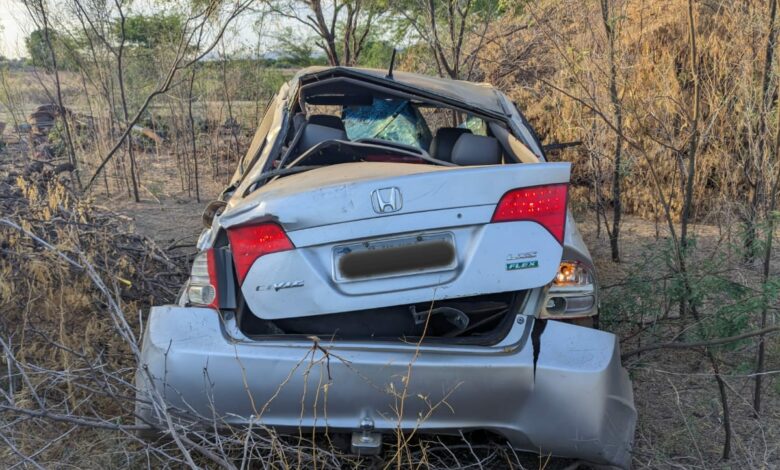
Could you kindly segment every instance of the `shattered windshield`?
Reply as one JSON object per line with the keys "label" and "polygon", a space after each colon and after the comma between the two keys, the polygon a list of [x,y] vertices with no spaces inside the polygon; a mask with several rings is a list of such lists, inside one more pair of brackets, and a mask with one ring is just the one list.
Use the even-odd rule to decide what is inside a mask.
{"label": "shattered windshield", "polygon": [[466,120],[459,124],[458,127],[468,129],[475,135],[487,136],[487,127],[485,121],[473,115],[469,115]]}
{"label": "shattered windshield", "polygon": [[406,100],[394,99],[390,100],[374,99],[371,106],[344,106],[342,116],[347,135],[350,140],[369,139],[379,139],[412,146],[422,149],[428,149],[432,139],[431,132],[425,120],[418,110]]}

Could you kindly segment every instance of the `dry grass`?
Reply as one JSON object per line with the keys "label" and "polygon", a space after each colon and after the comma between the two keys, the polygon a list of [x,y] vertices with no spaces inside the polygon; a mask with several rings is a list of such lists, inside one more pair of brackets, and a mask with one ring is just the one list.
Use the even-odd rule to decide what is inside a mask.
{"label": "dry grass", "polygon": [[[53,77],[45,72],[36,70],[32,68],[1,70],[3,83],[0,89],[0,120],[10,124],[5,133],[12,133],[10,128],[14,123],[15,119],[22,122],[26,119],[27,115],[39,105],[52,102],[54,94]],[[84,100],[84,94],[77,75],[73,73],[64,72],[61,76],[64,99],[68,103],[73,103],[74,111],[85,112],[86,104]]]}
{"label": "dry grass", "polygon": [[[172,300],[200,226],[200,210],[221,189],[234,165],[231,159],[210,160],[225,147],[210,134],[212,145],[199,147],[202,166],[202,203],[194,202],[186,141],[138,154],[142,203],[128,203],[127,160],[120,153],[88,199],[77,199],[66,184],[24,173],[27,152],[0,153],[3,169],[0,173],[0,208],[10,190],[25,208],[16,219],[23,227],[51,242],[58,251],[95,266],[111,295],[97,289],[93,278],[13,229],[0,228],[0,335],[29,374],[32,384],[21,383],[16,373],[0,378],[4,403],[35,410],[41,395],[58,414],[84,416],[116,427],[107,429],[9,412],[0,413],[0,433],[7,446],[0,446],[0,462],[27,466],[91,468],[186,467],[188,454],[172,441],[153,446],[137,441],[124,425],[132,425],[130,400],[116,400],[116,393],[133,391],[128,385],[135,363],[130,343],[117,334],[108,299],[119,302],[137,339],[146,307]],[[677,0],[617,2],[619,83],[626,116],[626,134],[644,150],[626,149],[624,208],[637,217],[627,217],[622,236],[622,264],[611,263],[607,238],[598,236],[592,212],[596,189],[609,194],[610,156],[615,137],[596,112],[608,108],[605,49],[597,2],[542,1],[528,5],[528,16],[502,18],[493,28],[509,31],[528,21],[532,26],[501,37],[483,47],[475,77],[505,89],[520,105],[547,141],[585,140],[582,148],[565,151],[559,158],[575,162],[573,204],[581,211],[581,228],[597,264],[603,287],[603,326],[621,337],[624,352],[646,344],[673,340],[690,322],[675,317],[674,288],[667,259],[668,239],[660,214],[657,190],[649,182],[649,167],[654,164],[675,213],[680,210],[680,164],[689,129],[691,79],[685,68],[688,59],[684,2]],[[694,269],[706,296],[703,305],[705,327],[711,334],[727,334],[731,328],[755,328],[755,314],[744,319],[733,312],[752,299],[715,291],[714,276],[756,291],[761,286],[757,266],[743,263],[738,250],[745,188],[739,169],[757,154],[756,137],[766,6],[761,2],[697,2],[703,84],[703,134],[695,185],[696,214]],[[734,433],[734,457],[722,462],[723,416],[709,364],[699,351],[658,351],[628,358],[639,418],[634,457],[634,468],[775,468],[780,466],[780,341],[770,336],[764,411],[758,420],[751,415],[755,339],[716,349],[728,387]],[[251,443],[253,464],[275,467],[312,467],[394,466],[394,461],[356,461],[323,442],[314,454],[310,443],[236,431],[215,445],[214,436],[202,435],[202,443],[240,461],[245,443]],[[405,465],[429,468],[481,467],[556,468],[569,463],[516,455],[499,442],[469,446],[460,441],[419,440],[403,451]],[[21,115],[50,99],[29,70],[7,76]],[[64,73],[65,103],[79,111],[110,109],[90,93],[84,93],[76,75]],[[112,141],[104,132],[95,139],[85,139],[77,148],[86,177]],[[182,90],[174,90],[174,98],[153,111],[185,130]],[[221,122],[228,114],[214,90],[196,110]],[[246,128],[255,125],[257,103],[235,103]],[[119,241],[141,240],[133,230],[151,238],[137,252],[118,249]],[[408,54],[403,67],[426,71],[426,54]],[[173,260],[175,266],[160,266],[150,253]],[[175,273],[162,283],[152,278],[155,271]],[[194,452],[196,463],[215,467],[202,453]],[[780,256],[773,254],[771,272],[780,270]],[[8,109],[1,108],[0,120],[13,121]],[[40,76],[51,90],[51,77]],[[0,218],[19,215],[4,210]],[[777,321],[776,301],[770,313]]]}
{"label": "dry grass", "polygon": [[[595,204],[594,187],[609,196],[615,134],[596,113],[600,112],[612,121],[608,82],[608,65],[604,33],[598,2],[538,1],[527,6],[528,15],[502,18],[495,27],[500,31],[521,30],[489,43],[482,52],[480,65],[473,78],[491,83],[506,91],[520,106],[546,142],[584,141],[584,146],[564,151],[558,158],[573,162],[577,198]],[[624,115],[624,133],[643,150],[625,146],[623,210],[651,220],[661,214],[657,191],[649,174],[651,164],[659,174],[662,190],[676,215],[681,210],[680,169],[690,131],[692,81],[688,70],[687,3],[679,0],[643,1],[615,1],[614,23],[617,31],[616,58],[618,74],[618,88]],[[734,202],[742,200],[746,190],[740,168],[758,153],[757,143],[761,77],[768,10],[764,2],[696,2],[702,85],[702,135],[695,181],[696,217],[703,217],[714,209],[740,210]],[[775,129],[774,117],[770,115],[768,128]]]}
{"label": "dry grass", "polygon": [[[82,452],[108,441],[116,441],[120,436],[100,435],[87,427],[57,425],[55,420],[46,425],[24,416],[12,416],[7,407],[30,409],[50,409],[62,413],[121,423],[132,411],[132,401],[120,398],[125,383],[132,378],[135,363],[127,338],[119,334],[121,328],[109,314],[109,304],[116,302],[127,312],[125,329],[138,337],[140,314],[152,303],[171,301],[182,280],[183,270],[149,240],[135,234],[118,218],[94,209],[91,199],[76,197],[72,191],[72,183],[67,175],[54,175],[49,167],[39,171],[24,166],[25,160],[20,155],[5,152],[0,165],[1,207],[0,296],[0,326],[5,374],[1,380],[5,446],[0,451],[0,461],[14,463],[23,455],[38,454],[44,462],[70,462]],[[104,292],[98,289],[86,267],[91,265],[110,289]],[[73,442],[83,443],[75,448],[67,444]]]}

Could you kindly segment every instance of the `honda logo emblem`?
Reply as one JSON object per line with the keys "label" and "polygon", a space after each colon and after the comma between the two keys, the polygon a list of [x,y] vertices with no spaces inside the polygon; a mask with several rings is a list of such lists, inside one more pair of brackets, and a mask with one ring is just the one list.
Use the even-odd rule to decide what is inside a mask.
{"label": "honda logo emblem", "polygon": [[400,191],[397,187],[391,187],[374,190],[371,195],[373,208],[376,213],[391,213],[399,211],[402,207],[402,199]]}

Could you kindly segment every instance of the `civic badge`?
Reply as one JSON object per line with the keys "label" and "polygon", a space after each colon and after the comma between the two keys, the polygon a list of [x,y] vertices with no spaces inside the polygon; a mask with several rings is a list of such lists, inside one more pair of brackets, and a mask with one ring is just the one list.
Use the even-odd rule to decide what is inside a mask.
{"label": "civic badge", "polygon": [[371,197],[373,208],[375,212],[380,214],[398,212],[402,207],[402,198],[400,190],[396,187],[390,187],[375,190],[372,192]]}

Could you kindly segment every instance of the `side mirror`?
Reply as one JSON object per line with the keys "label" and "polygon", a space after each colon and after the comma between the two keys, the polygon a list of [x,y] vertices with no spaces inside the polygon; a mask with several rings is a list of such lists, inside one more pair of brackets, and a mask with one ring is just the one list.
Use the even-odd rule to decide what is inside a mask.
{"label": "side mirror", "polygon": [[202,215],[202,221],[205,228],[211,228],[214,218],[222,212],[227,205],[225,201],[218,200],[214,200],[208,204],[204,211]]}

